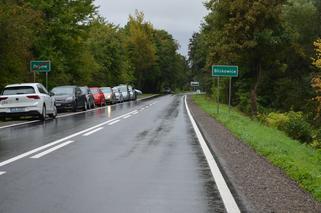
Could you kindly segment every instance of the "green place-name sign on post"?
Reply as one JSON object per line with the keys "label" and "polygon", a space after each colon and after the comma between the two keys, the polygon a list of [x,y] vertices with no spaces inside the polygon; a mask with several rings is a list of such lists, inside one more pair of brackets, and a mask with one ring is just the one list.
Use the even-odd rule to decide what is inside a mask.
{"label": "green place-name sign on post", "polygon": [[238,77],[238,66],[221,65],[213,65],[212,68],[212,76],[217,77],[221,77],[219,76],[226,77]]}
{"label": "green place-name sign on post", "polygon": [[51,65],[50,61],[31,61],[30,64],[30,70],[33,72],[39,72],[37,73],[43,72],[47,73],[51,71]]}

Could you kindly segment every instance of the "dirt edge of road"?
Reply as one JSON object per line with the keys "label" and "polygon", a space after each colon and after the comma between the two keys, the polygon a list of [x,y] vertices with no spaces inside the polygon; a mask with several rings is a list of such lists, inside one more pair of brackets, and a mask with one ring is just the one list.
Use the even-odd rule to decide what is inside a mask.
{"label": "dirt edge of road", "polygon": [[243,212],[312,212],[321,212],[321,203],[314,200],[310,194],[301,189],[297,183],[286,176],[282,170],[274,166],[263,157],[259,155],[249,146],[236,138],[221,124],[202,110],[192,101],[191,96],[188,96],[188,105],[193,116],[211,150],[228,180],[227,181],[240,207]]}

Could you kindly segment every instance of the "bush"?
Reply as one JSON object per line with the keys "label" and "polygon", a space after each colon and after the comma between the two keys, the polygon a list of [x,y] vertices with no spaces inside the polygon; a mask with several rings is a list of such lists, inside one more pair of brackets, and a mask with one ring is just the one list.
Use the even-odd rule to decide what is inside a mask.
{"label": "bush", "polygon": [[281,113],[271,112],[273,113],[269,113],[265,119],[265,122],[268,126],[273,127],[274,127],[280,130],[285,131],[285,125],[289,122],[289,118],[286,113]]}
{"label": "bush", "polygon": [[287,113],[288,119],[284,126],[284,130],[288,135],[294,139],[298,140],[302,142],[310,143],[312,140],[312,128],[310,124],[304,120],[302,112],[297,112],[289,111],[291,112]]}
{"label": "bush", "polygon": [[[259,119],[264,120],[264,123],[271,127],[274,127],[280,130],[285,132],[288,136],[292,138],[301,141],[299,142],[310,143],[312,140],[312,128],[311,126],[305,119],[302,112],[297,112],[291,111],[287,113],[280,113],[274,112],[270,113],[266,116],[260,115]],[[321,141],[321,131],[320,131],[318,140]]]}

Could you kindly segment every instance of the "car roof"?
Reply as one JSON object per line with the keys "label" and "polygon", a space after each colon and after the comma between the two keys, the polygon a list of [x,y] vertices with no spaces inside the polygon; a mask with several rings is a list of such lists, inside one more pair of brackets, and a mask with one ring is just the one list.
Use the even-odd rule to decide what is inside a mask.
{"label": "car roof", "polygon": [[40,85],[40,83],[22,83],[18,84],[13,84],[5,86],[5,88],[8,87],[15,87],[22,86],[26,86],[37,87],[35,86]]}

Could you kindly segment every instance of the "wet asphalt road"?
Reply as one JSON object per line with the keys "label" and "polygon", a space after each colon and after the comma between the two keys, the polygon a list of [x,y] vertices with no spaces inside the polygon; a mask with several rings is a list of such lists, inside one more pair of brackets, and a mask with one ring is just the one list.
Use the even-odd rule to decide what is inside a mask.
{"label": "wet asphalt road", "polygon": [[[101,125],[51,146],[0,167],[0,171],[6,171],[0,177],[0,212],[46,213],[69,212],[85,213],[90,212],[201,212],[225,212],[224,207],[203,153],[195,136],[184,106],[183,96],[173,96],[169,95],[149,100],[126,103],[76,115],[10,128],[0,129],[0,163],[42,146],[87,129],[96,125]],[[43,152],[64,143],[66,145],[49,153]]]}

